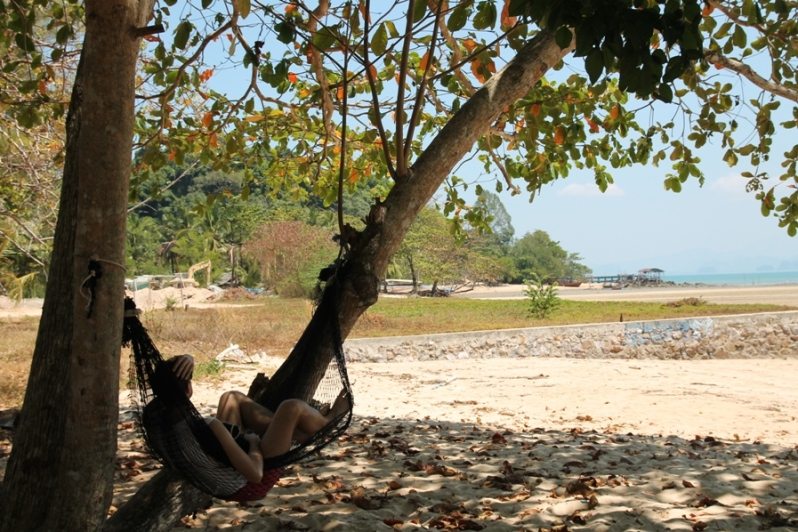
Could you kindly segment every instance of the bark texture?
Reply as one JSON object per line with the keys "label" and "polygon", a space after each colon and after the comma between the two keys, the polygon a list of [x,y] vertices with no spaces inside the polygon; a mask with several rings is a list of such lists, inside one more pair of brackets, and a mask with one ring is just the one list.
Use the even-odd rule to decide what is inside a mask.
{"label": "bark texture", "polygon": [[[119,359],[124,287],[124,239],[133,127],[134,78],[139,41],[130,30],[143,25],[152,13],[152,0],[87,0],[86,5],[86,34],[67,119],[67,147],[59,214],[43,310],[27,390],[3,487],[0,516],[0,530],[98,530],[103,526],[112,495],[118,412]],[[90,276],[90,264],[94,264],[94,277]]]}
{"label": "bark texture", "polygon": [[185,515],[189,515],[211,504],[212,498],[182,480],[167,469],[162,469],[107,521],[103,529],[104,532],[116,532],[168,530]]}

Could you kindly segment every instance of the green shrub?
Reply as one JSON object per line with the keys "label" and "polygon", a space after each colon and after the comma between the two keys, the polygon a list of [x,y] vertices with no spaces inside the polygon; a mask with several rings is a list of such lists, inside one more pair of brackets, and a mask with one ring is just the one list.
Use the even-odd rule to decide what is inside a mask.
{"label": "green shrub", "polygon": [[194,372],[194,378],[199,379],[211,377],[219,377],[223,372],[225,367],[223,363],[215,359],[212,359],[206,362],[199,362],[195,365]]}
{"label": "green shrub", "polygon": [[561,301],[558,295],[557,287],[556,283],[546,285],[539,277],[535,276],[530,280],[526,280],[526,288],[525,292],[528,299],[529,307],[529,314],[538,319],[543,319],[547,317],[560,305]]}

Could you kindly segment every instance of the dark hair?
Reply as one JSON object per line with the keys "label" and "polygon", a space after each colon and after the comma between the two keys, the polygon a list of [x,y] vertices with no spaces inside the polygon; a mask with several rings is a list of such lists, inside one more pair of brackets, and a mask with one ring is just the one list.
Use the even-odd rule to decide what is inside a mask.
{"label": "dark hair", "polygon": [[190,380],[179,379],[173,370],[177,359],[173,357],[158,364],[153,377],[152,387],[154,394],[167,401],[186,400],[188,393],[188,388]]}

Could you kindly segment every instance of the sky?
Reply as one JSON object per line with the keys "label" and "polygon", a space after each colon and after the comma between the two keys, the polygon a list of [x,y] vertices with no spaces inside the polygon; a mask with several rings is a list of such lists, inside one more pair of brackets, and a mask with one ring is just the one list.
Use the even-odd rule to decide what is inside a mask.
{"label": "sky", "polygon": [[[745,191],[745,181],[739,174],[742,168],[730,169],[724,163],[716,164],[708,161],[705,171],[707,178],[702,188],[696,180],[688,181],[679,194],[664,190],[663,182],[666,168],[641,167],[616,171],[615,183],[603,194],[593,182],[591,172],[573,172],[569,178],[546,186],[531,204],[525,194],[513,197],[504,194],[500,196],[512,220],[516,238],[541,228],[567,251],[579,253],[596,276],[638,272],[641,268],[656,267],[670,274],[740,273],[766,271],[798,271],[798,239],[787,236],[786,229],[778,228],[777,219],[762,217],[756,199]],[[490,181],[484,175],[479,181]]]}

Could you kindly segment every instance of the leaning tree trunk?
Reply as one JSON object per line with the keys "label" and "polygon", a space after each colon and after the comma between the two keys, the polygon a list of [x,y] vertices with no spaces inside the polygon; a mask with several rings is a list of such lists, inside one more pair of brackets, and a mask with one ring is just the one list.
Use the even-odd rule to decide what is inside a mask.
{"label": "leaning tree trunk", "polygon": [[[411,224],[458,162],[471,150],[475,142],[486,133],[504,109],[526,95],[548,70],[560,62],[573,48],[560,49],[551,32],[544,30],[523,47],[513,59],[466,102],[433,140],[408,171],[408,175],[399,177],[384,203],[373,207],[364,230],[358,236],[347,258],[349,267],[344,278],[340,279],[339,319],[343,338],[347,336],[359,317],[377,300],[379,279],[383,278],[390,260],[400,246]],[[308,368],[304,375],[312,375],[315,369],[328,365],[333,352],[324,341],[309,342],[315,352],[313,368]],[[271,379],[271,385],[278,388],[289,379],[291,369],[289,365],[285,370],[281,367]],[[303,337],[315,330],[315,315]],[[299,354],[295,347],[288,359]],[[300,340],[303,350],[308,345]],[[339,289],[332,285],[328,289]]]}
{"label": "leaning tree trunk", "polygon": [[[506,106],[525,96],[549,69],[559,63],[572,49],[561,49],[550,32],[544,30],[532,40],[499,72],[490,79],[451,119],[410,169],[407,175],[399,178],[384,203],[373,206],[366,226],[352,245],[344,274],[326,287],[324,295],[337,304],[341,335],[345,338],[363,312],[377,301],[379,282],[383,277],[391,258],[398,249],[413,220],[436,191],[455,165],[470,151],[474,143],[484,134]],[[268,394],[286,395],[287,388],[297,386],[295,367],[305,350],[311,350],[313,367],[307,368],[299,376],[309,380],[298,385],[310,391],[315,385],[311,380],[318,369],[327,367],[333,355],[330,334],[319,332],[329,330],[321,312],[316,312],[286,361],[270,379],[257,379],[249,391],[253,398]],[[169,512],[161,507],[144,511]]]}
{"label": "leaning tree trunk", "polygon": [[123,307],[125,222],[131,159],[135,69],[140,42],[132,30],[144,24],[152,10],[152,0],[87,0],[85,38],[68,114],[66,156],[58,219],[43,309],[26,394],[2,490],[0,530],[97,530],[103,525],[112,496],[118,412],[119,353]]}
{"label": "leaning tree trunk", "polygon": [[175,523],[184,516],[195,512],[201,508],[208,507],[212,502],[212,497],[195,488],[167,469],[162,469],[136,493],[127,504],[122,507],[108,519],[102,532],[122,532],[171,529]]}

